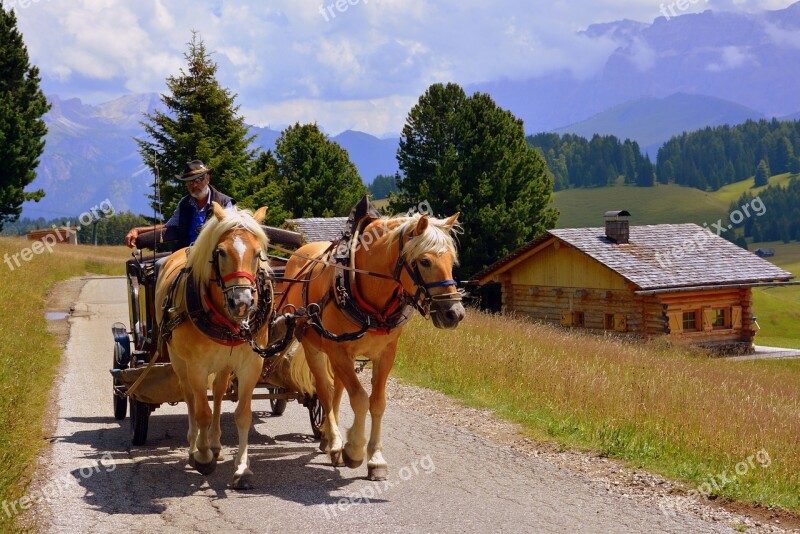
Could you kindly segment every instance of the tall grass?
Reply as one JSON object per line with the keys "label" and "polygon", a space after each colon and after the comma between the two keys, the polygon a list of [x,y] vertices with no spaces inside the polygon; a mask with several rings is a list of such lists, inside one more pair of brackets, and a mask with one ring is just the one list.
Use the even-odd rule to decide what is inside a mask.
{"label": "tall grass", "polygon": [[419,319],[409,326],[401,339],[397,368],[399,376],[466,400],[470,404],[492,408],[507,418],[522,424],[533,437],[597,451],[699,486],[715,475],[735,473],[736,465],[763,449],[772,461],[768,468],[757,463],[744,475],[712,492],[733,499],[800,511],[800,361],[764,361],[730,362],[667,346],[664,341],[635,342],[577,333],[509,317],[493,316],[471,310],[456,331],[442,331]]}
{"label": "tall grass", "polygon": [[[35,256],[18,267],[12,262],[13,270],[3,261],[0,265],[0,305],[3,309],[0,321],[0,503],[14,501],[23,494],[37,454],[43,444],[42,423],[49,391],[56,376],[61,351],[47,331],[46,321],[43,313],[46,294],[55,282],[91,272],[102,274],[123,274],[124,259],[129,253],[121,247],[101,247],[57,245],[52,254],[45,252]],[[31,245],[30,241],[12,238],[0,238],[0,260],[7,254],[12,255]],[[0,511],[0,532],[15,531],[14,519]]]}

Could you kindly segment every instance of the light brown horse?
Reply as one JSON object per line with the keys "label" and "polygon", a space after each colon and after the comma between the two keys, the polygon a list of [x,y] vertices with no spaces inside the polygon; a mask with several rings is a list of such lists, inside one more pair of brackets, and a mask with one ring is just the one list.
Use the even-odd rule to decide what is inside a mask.
{"label": "light brown horse", "polygon": [[[297,332],[316,383],[317,394],[325,411],[322,444],[330,455],[333,464],[356,468],[362,464],[366,451],[369,479],[382,480],[388,476],[388,465],[383,455],[381,424],[386,405],[385,386],[394,362],[402,326],[413,315],[414,307],[431,317],[435,326],[441,328],[455,328],[466,314],[452,277],[452,268],[458,259],[452,232],[457,229],[458,213],[444,220],[417,214],[408,217],[370,219],[356,230],[349,242],[340,242],[338,248],[328,242],[312,243],[298,249],[286,266],[286,282],[277,288],[286,295],[280,301],[311,312],[308,322],[298,327]],[[342,386],[347,390],[355,417],[344,444],[338,426],[338,407]],[[372,390],[369,396],[362,387],[354,370],[354,358],[366,355],[372,362]],[[350,266],[336,267],[331,264],[343,254],[349,258]],[[369,443],[364,433],[368,409],[372,420]],[[329,365],[333,372],[336,392],[328,377]]]}
{"label": "light brown horse", "polygon": [[[272,288],[267,276],[271,269],[265,260],[268,240],[260,225],[266,213],[266,208],[259,209],[254,216],[234,208],[225,210],[214,202],[212,216],[206,221],[194,245],[171,254],[161,269],[156,286],[157,320],[166,343],[173,368],[179,378],[184,399],[188,408],[189,429],[187,434],[190,464],[201,473],[207,475],[213,472],[222,455],[220,421],[221,401],[233,372],[238,384],[238,405],[234,411],[239,442],[232,485],[235,489],[249,489],[252,473],[249,468],[248,449],[248,435],[252,420],[251,407],[252,394],[262,370],[263,360],[249,345],[243,331],[253,330],[250,337],[264,346],[272,313]],[[207,393],[209,378],[213,374],[213,414],[208,404]]]}

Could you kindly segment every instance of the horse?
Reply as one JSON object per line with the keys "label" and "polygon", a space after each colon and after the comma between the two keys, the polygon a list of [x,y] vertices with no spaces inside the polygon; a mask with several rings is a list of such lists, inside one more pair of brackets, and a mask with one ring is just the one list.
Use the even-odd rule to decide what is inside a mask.
{"label": "horse", "polygon": [[[314,377],[316,392],[325,412],[325,419],[320,447],[329,454],[334,466],[360,467],[366,451],[369,480],[385,480],[388,475],[388,465],[383,455],[381,424],[386,405],[385,386],[396,355],[398,341],[404,325],[413,315],[415,309],[430,317],[437,328],[455,329],[466,313],[451,273],[458,257],[453,234],[459,230],[457,213],[444,220],[417,213],[406,217],[379,218],[373,210],[374,216],[364,218],[362,225],[351,215],[353,230],[337,243],[317,242],[304,245],[291,256],[286,266],[284,282],[275,287],[284,296],[277,307],[287,306],[307,315],[305,322],[299,323],[295,332],[303,347],[306,361]],[[344,445],[338,427],[338,409],[343,387],[347,391],[355,418]],[[365,355],[372,363],[372,389],[369,397],[361,385],[354,369],[354,358]],[[367,411],[371,414],[371,430],[368,444],[364,435]],[[329,378],[332,370],[333,385]]]}
{"label": "horse", "polygon": [[[260,225],[266,213],[266,208],[261,208],[253,215],[248,211],[231,208],[226,210],[214,202],[213,216],[209,216],[194,244],[169,256],[161,268],[156,285],[156,303],[162,303],[156,311],[160,343],[165,343],[173,369],[178,376],[183,396],[188,408],[189,464],[201,474],[210,475],[222,459],[220,416],[222,399],[234,372],[237,383],[238,401],[235,418],[239,441],[232,484],[233,489],[251,488],[248,452],[248,435],[252,419],[251,406],[252,394],[262,372],[263,359],[255,350],[268,339],[270,322],[273,317],[271,271],[266,258],[268,239]],[[208,405],[207,388],[213,374],[213,415]]]}

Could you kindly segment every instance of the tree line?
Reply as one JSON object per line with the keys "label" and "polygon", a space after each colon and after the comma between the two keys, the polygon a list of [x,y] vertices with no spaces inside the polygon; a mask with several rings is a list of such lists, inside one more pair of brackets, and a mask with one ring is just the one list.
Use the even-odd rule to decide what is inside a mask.
{"label": "tree line", "polygon": [[[742,223],[743,235],[752,239],[753,243],[773,241],[782,241],[786,243],[793,241],[800,241],[800,178],[794,176],[785,187],[779,185],[769,186],[757,194],[764,207],[763,215],[746,218]],[[754,197],[751,192],[746,192],[735,202],[731,204],[731,211],[752,202]]]}
{"label": "tree line", "polygon": [[657,153],[656,174],[659,183],[674,183],[706,190],[715,190],[727,184],[757,176],[763,186],[770,173],[800,172],[800,121],[780,121],[774,119],[757,121],[749,120],[740,125],[711,127],[671,138]]}
{"label": "tree line", "polygon": [[615,184],[621,175],[625,184],[629,184],[648,187],[655,184],[654,167],[648,155],[643,155],[637,142],[627,139],[623,142],[613,135],[603,136],[596,134],[590,139],[574,134],[539,133],[526,138],[528,144],[540,151],[546,162],[554,183],[554,190],[560,190],[572,187],[600,187]]}
{"label": "tree line", "polygon": [[[88,226],[82,226],[77,234],[78,242],[82,244],[113,245],[123,245],[125,236],[132,227],[145,225],[149,224],[149,219],[142,215],[136,215],[131,212],[125,212],[95,219]],[[60,228],[68,226],[81,226],[77,214],[72,217],[60,217],[48,219],[41,217],[35,219],[23,217],[15,221],[6,223],[2,230],[2,234],[8,236],[23,236],[31,231],[55,227]]]}

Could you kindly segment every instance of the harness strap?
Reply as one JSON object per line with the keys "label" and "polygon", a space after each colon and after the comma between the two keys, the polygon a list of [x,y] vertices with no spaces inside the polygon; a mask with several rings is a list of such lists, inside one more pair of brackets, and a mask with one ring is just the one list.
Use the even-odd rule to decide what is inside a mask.
{"label": "harness strap", "polygon": [[214,318],[228,328],[232,332],[237,335],[240,331],[240,327],[230,321],[216,309],[213,303],[210,299],[207,293],[203,295],[203,300],[206,305],[211,312]]}

